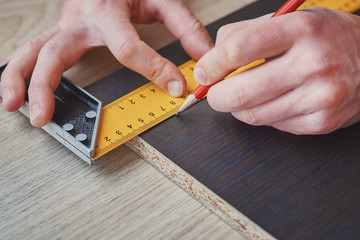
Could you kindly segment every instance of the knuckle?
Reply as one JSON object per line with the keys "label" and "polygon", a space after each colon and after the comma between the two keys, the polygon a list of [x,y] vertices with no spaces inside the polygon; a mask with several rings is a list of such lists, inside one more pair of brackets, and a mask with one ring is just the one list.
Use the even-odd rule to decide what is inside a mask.
{"label": "knuckle", "polygon": [[322,73],[324,73],[328,72],[331,68],[331,63],[328,59],[323,56],[326,54],[322,53],[321,53],[314,54],[314,55],[310,65],[311,72],[312,74],[316,74],[318,76],[322,75]]}
{"label": "knuckle", "polygon": [[238,85],[236,89],[233,93],[229,94],[229,105],[233,107],[233,109],[242,109],[248,105],[248,103],[247,99],[245,95],[245,92],[243,88],[239,86]]}
{"label": "knuckle", "polygon": [[305,57],[304,65],[306,68],[307,74],[310,80],[311,79],[322,77],[326,77],[334,75],[336,71],[338,71],[341,64],[331,50],[329,51],[327,46],[324,46],[321,50],[319,49],[315,49],[312,52],[311,56],[309,55],[306,59]]}
{"label": "knuckle", "polygon": [[128,41],[123,42],[117,49],[116,48],[114,54],[117,59],[121,62],[122,60],[126,60],[127,61],[133,57],[135,55],[136,51],[135,43],[132,42],[127,40]]}
{"label": "knuckle", "polygon": [[319,114],[313,121],[312,127],[310,129],[310,134],[325,134],[331,132],[335,130],[339,127],[339,124],[335,121],[332,120],[330,115],[329,114],[324,112],[324,113]]}
{"label": "knuckle", "polygon": [[152,81],[156,83],[162,82],[164,79],[165,78],[168,66],[168,64],[165,60],[161,58],[157,58],[154,64],[152,64],[153,66],[151,69],[151,71],[147,73],[147,78]]}
{"label": "knuckle", "polygon": [[244,122],[249,124],[252,125],[262,125],[262,123],[260,119],[257,116],[254,110],[252,109],[246,109],[248,110],[243,110],[241,114]]}
{"label": "knuckle", "polygon": [[246,39],[236,39],[238,40],[233,39],[235,40],[230,40],[230,42],[229,44],[225,44],[224,52],[224,59],[227,61],[233,62],[237,62],[241,61],[242,57],[243,58],[249,57],[248,56],[246,49],[246,46],[249,45]]}
{"label": "knuckle", "polygon": [[230,27],[232,26],[228,24],[228,25],[221,26],[218,31],[217,34],[217,36],[225,36],[232,32],[233,31],[233,27]]}
{"label": "knuckle", "polygon": [[33,38],[35,39],[31,39],[25,46],[25,50],[23,51],[28,52],[39,51],[43,45],[43,42],[38,38]]}
{"label": "knuckle", "polygon": [[35,39],[31,39],[28,44],[29,48],[33,49],[37,49],[41,47],[42,45],[42,41],[40,39],[36,38]]}
{"label": "knuckle", "polygon": [[219,76],[223,75],[223,62],[218,59],[225,59],[222,57],[218,57],[224,55],[224,51],[220,51],[214,48],[215,49],[210,50],[200,61],[201,61],[201,67],[205,68],[208,77],[207,81],[210,81],[217,78]]}
{"label": "knuckle", "polygon": [[56,90],[58,86],[58,82],[54,82],[38,81],[33,81],[33,79],[30,83],[28,90],[29,95],[36,96],[40,94],[49,92],[54,93]]}
{"label": "knuckle", "polygon": [[190,25],[190,31],[194,33],[199,33],[205,31],[203,24],[196,18],[193,18]]}
{"label": "knuckle", "polygon": [[40,52],[40,54],[43,54],[51,56],[57,56],[61,54],[62,48],[60,44],[56,42],[52,41],[51,41],[47,43],[43,46],[43,47]]}
{"label": "knuckle", "polygon": [[349,91],[346,85],[344,84],[339,84],[328,87],[328,89],[321,94],[320,95],[316,101],[319,108],[323,110],[333,110],[337,109],[342,106],[342,104],[347,96],[349,95]]}
{"label": "knuckle", "polygon": [[294,23],[296,27],[299,31],[299,33],[310,36],[318,35],[322,29],[322,24],[321,26],[322,20],[322,14],[315,14],[315,12],[311,11],[301,11],[297,16]]}
{"label": "knuckle", "polygon": [[36,82],[32,82],[29,87],[28,90],[29,95],[33,95],[37,94],[42,91],[43,91],[44,87],[45,86],[41,83]]}

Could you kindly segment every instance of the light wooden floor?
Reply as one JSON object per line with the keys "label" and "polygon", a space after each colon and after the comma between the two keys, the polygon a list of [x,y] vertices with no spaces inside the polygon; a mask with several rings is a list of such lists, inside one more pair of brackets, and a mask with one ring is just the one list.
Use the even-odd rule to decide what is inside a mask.
{"label": "light wooden floor", "polygon": [[[19,113],[7,113],[0,107],[0,239],[125,239],[243,239],[243,237],[152,167],[123,145],[107,155],[91,167],[77,157],[42,130],[31,127],[27,118]],[[62,0],[0,0],[0,62],[6,60],[19,45],[55,23],[61,10]],[[120,67],[104,47],[90,52],[73,68],[66,73],[70,79],[84,86],[114,71]],[[206,24],[251,1],[241,1],[229,0],[223,1],[207,0],[189,1],[189,4],[198,17]],[[155,48],[161,47],[174,40],[161,25],[154,24],[146,27],[138,26],[142,38]],[[160,33],[163,38],[157,39]]]}

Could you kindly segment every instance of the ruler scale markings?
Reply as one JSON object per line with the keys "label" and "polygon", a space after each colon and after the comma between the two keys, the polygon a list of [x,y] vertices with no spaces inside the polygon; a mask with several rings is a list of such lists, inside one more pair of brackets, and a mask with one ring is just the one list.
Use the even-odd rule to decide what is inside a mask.
{"label": "ruler scale markings", "polygon": [[97,143],[93,160],[96,159],[143,132],[155,125],[174,115],[185,100],[186,96],[197,86],[197,84],[192,75],[193,68],[197,62],[191,60],[178,67],[185,77],[188,86],[187,95],[180,98],[174,98],[165,93],[154,84],[150,82],[126,95],[103,107],[102,117],[100,121],[101,129],[97,137]]}
{"label": "ruler scale markings", "polygon": [[[188,84],[188,90],[184,97],[178,98],[174,98],[161,91],[156,85],[150,82],[107,105],[103,109],[99,126],[100,130],[97,136],[95,154],[92,160],[96,159],[141,133],[174,115],[191,92],[198,85],[193,77],[193,70],[196,63],[194,60],[189,60],[178,67],[183,74]],[[360,7],[360,0],[351,0],[347,1],[341,0],[307,0],[299,9],[313,6],[326,8],[349,12],[357,11]],[[228,76],[229,77],[256,66],[263,63],[265,60],[258,60],[244,67],[239,68]]]}

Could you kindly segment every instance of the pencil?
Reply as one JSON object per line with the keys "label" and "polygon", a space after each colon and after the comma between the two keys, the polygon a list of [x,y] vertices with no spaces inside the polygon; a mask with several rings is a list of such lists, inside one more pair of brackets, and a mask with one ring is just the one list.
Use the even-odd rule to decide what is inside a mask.
{"label": "pencil", "polygon": [[[205,96],[212,85],[202,86],[204,85],[199,85],[187,98],[177,112],[176,115],[180,115],[179,114],[193,105],[203,98]],[[284,5],[271,16],[271,18],[289,13],[293,12],[294,11],[303,4],[306,0],[288,0]]]}

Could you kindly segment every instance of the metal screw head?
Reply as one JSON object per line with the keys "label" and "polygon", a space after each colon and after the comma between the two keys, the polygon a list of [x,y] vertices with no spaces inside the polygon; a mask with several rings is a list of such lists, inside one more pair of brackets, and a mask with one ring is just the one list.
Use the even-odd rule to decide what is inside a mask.
{"label": "metal screw head", "polygon": [[72,131],[73,129],[74,131],[74,125],[70,123],[65,124],[63,125],[63,129],[68,132]]}
{"label": "metal screw head", "polygon": [[88,138],[86,134],[80,133],[82,134],[77,134],[76,136],[76,140],[80,141],[78,142],[83,142],[87,140],[87,138]]}
{"label": "metal screw head", "polygon": [[90,120],[91,119],[95,119],[97,114],[96,113],[95,111],[88,111],[86,114],[86,118]]}

